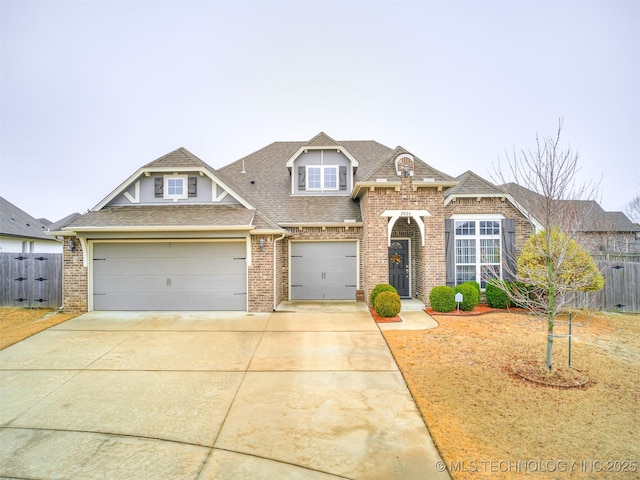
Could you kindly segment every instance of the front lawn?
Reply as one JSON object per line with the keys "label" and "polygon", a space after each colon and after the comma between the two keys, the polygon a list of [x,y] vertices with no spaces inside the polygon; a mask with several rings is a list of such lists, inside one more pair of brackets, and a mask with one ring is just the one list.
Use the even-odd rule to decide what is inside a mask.
{"label": "front lawn", "polygon": [[[503,478],[640,478],[640,316],[616,314],[581,314],[573,318],[572,367],[587,373],[590,382],[583,388],[554,388],[530,382],[512,374],[512,364],[525,360],[544,361],[546,342],[546,323],[525,314],[490,313],[480,316],[434,316],[441,326],[427,331],[389,331],[383,332],[437,446],[454,479]],[[567,339],[555,339],[554,363],[559,366],[567,366]],[[559,325],[555,333],[566,333],[566,325]]]}
{"label": "front lawn", "polygon": [[0,350],[1,350],[26,338],[77,316],[77,314],[70,314],[60,313],[52,309],[35,309],[4,307],[0,307]]}

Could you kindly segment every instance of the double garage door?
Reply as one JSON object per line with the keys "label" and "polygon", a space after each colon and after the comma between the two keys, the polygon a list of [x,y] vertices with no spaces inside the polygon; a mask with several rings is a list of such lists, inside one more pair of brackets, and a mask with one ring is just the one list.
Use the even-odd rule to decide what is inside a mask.
{"label": "double garage door", "polygon": [[358,270],[357,265],[357,241],[338,241],[334,242],[291,242],[291,284],[290,295],[292,300],[355,300],[356,294]]}
{"label": "double garage door", "polygon": [[246,242],[163,242],[95,243],[93,247],[93,310],[247,310],[246,261]]}

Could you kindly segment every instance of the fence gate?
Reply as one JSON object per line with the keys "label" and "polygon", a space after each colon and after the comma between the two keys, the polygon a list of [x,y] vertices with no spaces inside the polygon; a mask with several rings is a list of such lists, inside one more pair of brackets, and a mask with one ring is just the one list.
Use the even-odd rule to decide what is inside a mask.
{"label": "fence gate", "polygon": [[32,308],[39,307],[47,307],[56,308],[62,305],[62,254],[12,253],[0,253],[0,305]]}

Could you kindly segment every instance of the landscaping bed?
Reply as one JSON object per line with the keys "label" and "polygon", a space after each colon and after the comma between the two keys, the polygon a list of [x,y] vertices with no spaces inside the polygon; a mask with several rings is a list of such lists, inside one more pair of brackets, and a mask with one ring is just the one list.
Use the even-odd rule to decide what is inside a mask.
{"label": "landscaping bed", "polygon": [[[576,388],[560,388],[531,381],[516,372],[531,370],[540,373],[546,349],[546,322],[524,314],[488,312],[478,316],[464,315],[434,315],[440,326],[434,329],[419,331],[383,331],[384,335],[443,458],[454,479],[506,478],[640,478],[640,442],[640,388],[640,316],[616,314],[580,314],[573,317],[572,368],[567,367],[568,339],[556,338],[554,346],[554,363],[558,370],[576,379]],[[555,334],[567,333],[566,322],[558,321]]]}

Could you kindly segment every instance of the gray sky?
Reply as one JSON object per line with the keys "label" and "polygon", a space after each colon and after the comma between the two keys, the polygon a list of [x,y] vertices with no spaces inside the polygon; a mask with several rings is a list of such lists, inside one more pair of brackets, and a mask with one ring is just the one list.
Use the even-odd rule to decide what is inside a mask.
{"label": "gray sky", "polygon": [[515,149],[534,149],[536,135],[554,135],[560,116],[564,119],[563,140],[580,153],[578,182],[601,181],[601,203],[606,210],[621,210],[640,190],[640,1],[369,2],[84,1],[1,0],[0,195],[34,216],[57,220],[73,212],[91,209],[141,166],[182,145],[216,169],[277,140],[308,140],[322,130],[337,140],[376,140],[392,148],[401,145],[437,169],[454,176],[470,169],[489,180],[496,162]]}

